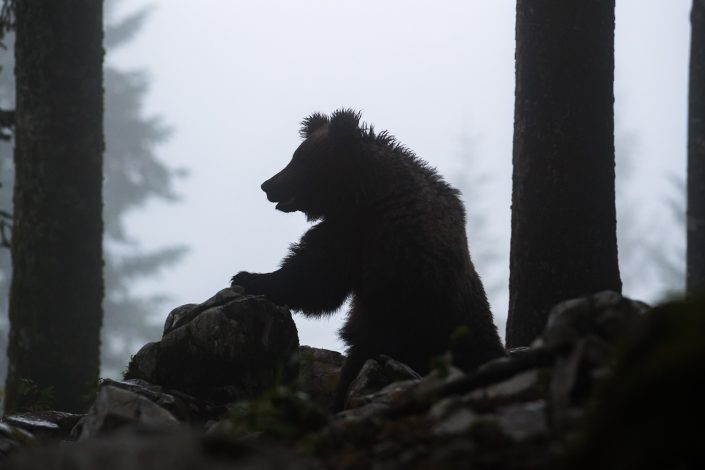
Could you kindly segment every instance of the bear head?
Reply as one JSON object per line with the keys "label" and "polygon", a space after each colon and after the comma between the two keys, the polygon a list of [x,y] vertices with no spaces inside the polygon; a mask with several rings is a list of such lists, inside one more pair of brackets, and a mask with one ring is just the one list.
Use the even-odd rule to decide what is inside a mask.
{"label": "bear head", "polygon": [[300,135],[304,140],[296,150],[289,164],[281,171],[266,181],[261,186],[269,201],[277,203],[276,208],[284,212],[302,211],[311,220],[317,220],[333,214],[341,214],[359,204],[364,191],[361,182],[361,173],[364,166],[364,138],[366,129],[360,125],[360,114],[350,109],[341,109],[329,116],[315,112],[303,120]]}

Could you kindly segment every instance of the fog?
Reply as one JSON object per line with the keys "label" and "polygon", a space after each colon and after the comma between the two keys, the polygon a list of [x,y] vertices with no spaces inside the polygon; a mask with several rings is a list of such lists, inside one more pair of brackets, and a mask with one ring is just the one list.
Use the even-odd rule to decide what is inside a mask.
{"label": "fog", "polygon": [[[158,149],[163,160],[190,173],[176,185],[183,199],[177,204],[153,203],[129,215],[130,230],[145,248],[185,242],[192,249],[182,262],[138,287],[141,291],[164,290],[172,295],[163,312],[154,312],[160,322],[173,306],[205,300],[225,285],[236,271],[271,272],[308,226],[303,215],[277,212],[258,186],[285,165],[299,142],[298,129],[301,119],[312,112],[351,107],[361,110],[365,121],[389,131],[452,182],[463,187],[469,215],[470,252],[489,288],[494,317],[503,335],[507,313],[514,85],[514,2],[504,0],[428,1],[391,0],[349,2],[322,0],[232,2],[209,0],[122,0],[117,11],[123,16],[148,5],[155,7],[149,20],[135,40],[106,59],[119,67],[147,69],[150,79],[148,113],[159,114],[175,130],[172,138]],[[667,222],[675,218],[666,200],[678,196],[670,179],[683,178],[685,167],[690,0],[617,0],[616,75],[617,150],[632,155],[627,210],[634,210],[642,224],[677,251],[684,238],[683,227]],[[342,350],[336,331],[343,319],[343,311],[326,319],[307,321],[300,315],[295,316],[302,344]],[[668,289],[655,277],[624,276],[625,293],[652,302]]]}

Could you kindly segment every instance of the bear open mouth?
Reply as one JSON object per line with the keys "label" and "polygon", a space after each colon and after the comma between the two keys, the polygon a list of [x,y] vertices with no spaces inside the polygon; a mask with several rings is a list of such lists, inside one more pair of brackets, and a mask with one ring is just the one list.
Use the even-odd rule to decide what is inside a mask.
{"label": "bear open mouth", "polygon": [[294,197],[290,197],[289,199],[279,202],[275,207],[276,209],[286,213],[288,213],[296,211],[296,198]]}

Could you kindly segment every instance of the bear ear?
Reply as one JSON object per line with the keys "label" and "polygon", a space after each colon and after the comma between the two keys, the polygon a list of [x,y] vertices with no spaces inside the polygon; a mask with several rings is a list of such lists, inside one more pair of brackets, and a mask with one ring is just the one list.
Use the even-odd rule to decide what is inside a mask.
{"label": "bear ear", "polygon": [[313,132],[325,125],[329,123],[329,117],[321,113],[314,113],[304,119],[301,123],[301,128],[299,132],[300,136],[304,139],[308,138]]}
{"label": "bear ear", "polygon": [[349,108],[336,110],[332,115],[330,121],[330,135],[339,141],[347,141],[358,138],[364,133],[360,126],[360,121],[361,117],[360,113]]}

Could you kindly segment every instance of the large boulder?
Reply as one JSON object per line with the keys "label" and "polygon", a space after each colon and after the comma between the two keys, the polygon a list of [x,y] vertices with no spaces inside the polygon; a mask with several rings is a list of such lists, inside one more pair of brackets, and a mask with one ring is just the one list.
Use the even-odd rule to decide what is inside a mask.
{"label": "large boulder", "polygon": [[245,295],[233,289],[224,289],[201,305],[191,304],[179,307],[170,314],[165,325],[165,333],[160,341],[146,344],[132,359],[125,375],[125,379],[141,379],[153,384],[182,391],[218,402],[224,402],[255,397],[291,373],[291,356],[298,350],[299,342],[295,324],[289,311],[268,301],[264,297]]}

